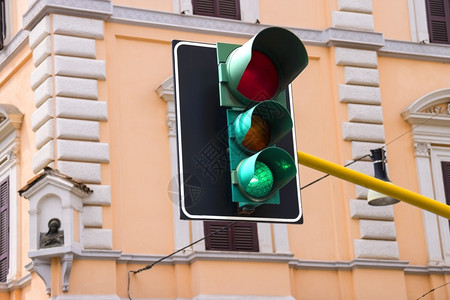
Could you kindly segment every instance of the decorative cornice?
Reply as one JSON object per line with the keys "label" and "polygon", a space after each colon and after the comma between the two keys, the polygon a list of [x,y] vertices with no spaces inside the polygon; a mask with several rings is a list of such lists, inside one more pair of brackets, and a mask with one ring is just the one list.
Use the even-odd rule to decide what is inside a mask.
{"label": "decorative cornice", "polygon": [[[246,23],[239,21],[191,15],[186,15],[117,6],[113,6],[111,0],[37,0],[23,16],[24,29],[19,31],[0,53],[0,69],[22,49],[27,45],[29,32],[43,17],[51,13],[56,13],[105,20],[109,22],[181,30],[179,31],[214,33],[222,35],[248,38],[267,27],[266,25]],[[450,45],[424,44],[405,41],[391,40],[385,40],[382,33],[350,30],[335,28],[330,28],[323,30],[287,28],[296,34],[306,44],[327,47],[335,46],[352,48],[371,49],[378,50],[379,55],[409,59],[444,62],[450,63]]]}
{"label": "decorative cornice", "polygon": [[356,48],[368,50],[377,50],[384,47],[385,41],[382,33],[362,31],[349,30],[331,27],[324,30],[322,34],[322,41],[328,46],[332,46],[352,48]]}
{"label": "decorative cornice", "polygon": [[379,56],[397,57],[395,58],[413,59],[431,61],[439,62],[450,63],[450,45],[432,44],[424,44],[406,41],[390,40],[384,40],[385,45],[379,51]]}
{"label": "decorative cornice", "polygon": [[[345,261],[305,260],[296,258],[292,254],[266,253],[215,251],[190,251],[186,251],[168,258],[159,263],[167,265],[184,264],[190,264],[196,261],[235,261],[288,263],[290,267],[297,269],[305,269],[334,271],[341,270],[351,271],[357,269],[377,269],[404,270],[405,273],[414,274],[450,274],[450,266],[418,265],[409,265],[409,261],[399,260],[359,259]],[[151,264],[161,259],[165,255],[153,255],[122,253],[120,250],[82,250],[75,248],[68,248],[60,254],[73,253],[75,259],[102,260],[112,260],[118,263],[133,264]],[[28,266],[27,271],[32,272],[32,266]]]}
{"label": "decorative cornice", "polygon": [[23,16],[24,29],[29,30],[33,29],[36,24],[45,16],[52,13],[70,15],[98,19],[107,19],[112,15],[113,5],[111,0],[36,0],[33,4]]}
{"label": "decorative cornice", "polygon": [[290,266],[297,269],[307,269],[330,270],[345,270],[349,271],[360,268],[371,269],[391,269],[402,270],[406,268],[409,263],[408,261],[388,260],[366,259],[356,259],[349,261],[328,261],[306,260],[301,260],[297,259],[290,262]]}
{"label": "decorative cornice", "polygon": [[[189,264],[199,260],[216,261],[240,261],[263,262],[270,262],[289,263],[293,258],[293,254],[280,254],[244,252],[211,251],[185,251],[184,254],[175,255],[161,262],[163,264],[175,264],[182,263]],[[117,263],[129,263],[150,264],[159,260],[163,257],[159,255],[150,255],[128,254],[122,254]]]}
{"label": "decorative cornice", "polygon": [[28,41],[29,31],[24,30],[20,30],[12,39],[0,52],[0,70],[8,63],[24,48],[28,45]]}
{"label": "decorative cornice", "polygon": [[17,289],[23,289],[23,288],[31,283],[31,273],[29,273],[24,276],[16,280],[11,280],[4,283],[0,283],[0,292],[10,292]]}

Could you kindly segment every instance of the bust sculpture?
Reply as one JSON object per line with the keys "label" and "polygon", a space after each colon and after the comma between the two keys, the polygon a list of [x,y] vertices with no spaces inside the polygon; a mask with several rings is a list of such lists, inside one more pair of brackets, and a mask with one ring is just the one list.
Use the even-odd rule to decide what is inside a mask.
{"label": "bust sculpture", "polygon": [[64,232],[58,229],[61,227],[61,221],[57,218],[53,218],[49,220],[48,224],[48,228],[49,228],[47,233],[40,233],[40,248],[46,248],[62,246],[64,245]]}

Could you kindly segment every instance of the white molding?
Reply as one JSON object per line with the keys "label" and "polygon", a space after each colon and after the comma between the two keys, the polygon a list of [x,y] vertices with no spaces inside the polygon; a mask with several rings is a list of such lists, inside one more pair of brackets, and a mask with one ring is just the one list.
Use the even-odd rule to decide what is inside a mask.
{"label": "white molding", "polygon": [[408,0],[409,17],[410,23],[411,40],[414,42],[422,42],[429,43],[429,37],[427,19],[425,0]]}
{"label": "white molding", "polygon": [[332,11],[332,21],[333,27],[348,29],[355,30],[370,31],[374,31],[374,20],[372,15],[363,13],[356,12],[340,11]]}
{"label": "white molding", "polygon": [[117,295],[83,295],[78,294],[74,295],[59,295],[54,298],[54,300],[120,300],[121,298]]}
{"label": "white molding", "polygon": [[[450,161],[450,133],[449,129],[450,125],[450,113],[434,114],[423,111],[438,104],[447,103],[450,96],[450,89],[440,89],[427,94],[415,101],[404,110],[401,115],[412,127],[412,136],[415,149],[417,173],[420,192],[424,195],[431,198],[445,203],[444,185],[442,175],[441,161]],[[429,265],[450,265],[450,233],[448,220],[423,210],[423,218]],[[435,145],[446,145],[446,147]]]}
{"label": "white molding", "polygon": [[[445,204],[446,204],[443,177],[441,163],[443,161],[450,161],[450,148],[444,147],[431,146],[430,152],[431,164],[431,168],[434,185],[435,193],[435,199]],[[449,223],[448,219],[439,216],[437,219],[439,230],[441,242],[441,249],[443,257],[445,264],[450,266],[450,232]]]}
{"label": "white molding", "polygon": [[218,295],[207,294],[203,295],[198,295],[192,298],[192,300],[295,300],[295,298],[291,296],[264,296],[242,295]]}
{"label": "white molding", "polygon": [[173,77],[169,76],[156,90],[156,91],[161,99],[167,103],[167,120],[170,155],[171,186],[172,192],[168,195],[173,204],[172,208],[174,229],[174,241],[175,249],[180,249],[189,244],[190,242],[190,225],[188,221],[180,220],[180,207],[179,205],[178,192],[174,190],[177,189],[178,179],[177,149],[175,122],[174,90]]}
{"label": "white molding", "polygon": [[[0,53],[0,69],[25,47],[30,34],[30,47],[35,46],[31,35],[28,30],[32,29],[49,13],[64,13],[70,15],[75,15],[87,18],[96,18],[110,22],[162,28],[175,28],[183,31],[216,33],[220,35],[231,35],[243,37],[250,37],[266,27],[262,25],[239,22],[232,20],[208,18],[161,12],[141,10],[132,8],[115,6],[98,8],[80,9],[78,0],[65,1],[64,6],[56,0],[36,0],[24,17],[24,29],[18,32]],[[351,48],[356,47],[364,49],[379,49],[379,55],[431,61],[447,62],[450,57],[450,47],[446,45],[428,44],[418,44],[416,40],[410,42],[395,40],[384,40],[381,33],[329,28],[325,30],[317,30],[294,28],[289,28],[302,39],[305,44],[317,45],[325,47],[336,46]],[[83,1],[83,4],[94,5],[99,2],[103,6],[113,5],[111,2],[97,0],[93,1]],[[411,0],[419,3],[424,0]],[[348,38],[357,35],[357,38],[348,39]]]}
{"label": "white molding", "polygon": [[259,248],[259,252],[264,253],[273,253],[273,250],[272,243],[273,245],[272,238],[271,223],[257,223],[257,231]]}
{"label": "white molding", "polygon": [[338,9],[342,11],[349,11],[362,13],[371,14],[373,10],[372,7],[372,0],[339,0],[338,3]]}
{"label": "white molding", "polygon": [[[259,0],[240,0],[240,9],[241,21],[251,23],[255,23],[259,21]],[[173,0],[173,12],[178,14],[189,15],[193,15],[193,11],[192,0]]]}

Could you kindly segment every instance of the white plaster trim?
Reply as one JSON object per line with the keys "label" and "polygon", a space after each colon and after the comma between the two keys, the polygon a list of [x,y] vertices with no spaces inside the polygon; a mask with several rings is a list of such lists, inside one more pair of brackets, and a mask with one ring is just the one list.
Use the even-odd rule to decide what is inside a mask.
{"label": "white plaster trim", "polygon": [[13,291],[17,289],[22,289],[31,284],[31,273],[28,273],[19,279],[14,280],[10,280],[5,283],[0,283],[0,292],[9,292]]}
{"label": "white plaster trim", "polygon": [[330,270],[344,270],[349,271],[354,270],[359,268],[372,269],[384,269],[403,270],[408,267],[408,261],[391,260],[381,259],[369,259],[360,258],[349,261],[330,261],[308,260],[303,260],[297,259],[291,262],[290,266],[297,269],[307,269]]}
{"label": "white plaster trim", "polygon": [[384,126],[377,124],[358,123],[342,122],[342,131],[344,140],[349,141],[362,141],[383,143],[385,140]]}
{"label": "white plaster trim", "polygon": [[180,209],[178,196],[178,192],[173,190],[177,189],[178,177],[177,150],[177,146],[175,132],[175,119],[174,94],[173,77],[170,76],[158,87],[156,91],[161,98],[167,103],[167,118],[170,154],[171,181],[172,185],[171,188],[173,192],[169,195],[173,204],[172,210],[173,214],[174,234],[174,241],[175,249],[181,249],[190,243],[190,230],[189,222],[187,221],[180,220]]}
{"label": "white plaster trim", "polygon": [[427,19],[425,0],[408,0],[409,17],[410,23],[411,40],[414,42],[422,42],[429,43],[429,37]]}
{"label": "white plaster trim", "polygon": [[377,124],[383,124],[383,114],[381,106],[372,105],[368,105],[354,104],[349,103],[347,106],[348,118],[350,122],[370,123]]}
{"label": "white plaster trim", "polygon": [[288,227],[287,224],[274,223],[273,225],[272,223],[273,229],[273,233],[274,247],[275,253],[286,254],[287,254],[291,253],[290,248],[288,231]]}
{"label": "white plaster trim", "polygon": [[350,199],[350,213],[352,218],[357,219],[368,219],[377,220],[394,221],[394,215],[393,206],[369,206],[366,200],[358,199]]}
{"label": "white plaster trim", "polygon": [[415,59],[419,60],[441,62],[448,63],[449,59],[450,51],[450,46],[442,44],[422,44],[413,42],[393,40],[384,40],[384,46],[379,51],[379,56],[385,56],[398,58],[411,59]]}
{"label": "white plaster trim", "polygon": [[10,41],[0,52],[0,69],[4,69],[2,68],[11,60],[23,49],[27,46],[28,42],[28,32],[24,30],[20,30]]}
{"label": "white plaster trim", "polygon": [[62,173],[70,176],[77,180],[78,180],[84,183],[88,183],[101,184],[101,165],[98,163],[79,162],[65,161],[58,161],[58,170]]}
{"label": "white plaster trim", "polygon": [[[355,159],[359,159],[363,156],[367,155],[371,153],[370,150],[380,148],[385,144],[381,143],[362,142],[356,141],[352,141],[351,143],[352,153],[352,157],[355,161]],[[362,160],[370,161],[372,160],[368,157]]]}
{"label": "white plaster trim", "polygon": [[272,253],[273,251],[272,243],[271,224],[269,223],[257,223],[257,231],[259,247],[259,252],[264,253]]}
{"label": "white plaster trim", "polygon": [[59,97],[55,98],[56,106],[55,110],[56,117],[61,118],[65,118],[85,120],[104,121],[108,121],[108,113],[107,102],[103,101],[96,101],[84,99],[75,98]]}
{"label": "white plaster trim", "polygon": [[[403,111],[401,115],[406,120],[416,114],[422,113],[421,111],[429,107],[437,104],[444,103],[448,102],[448,98],[450,97],[450,88],[445,88],[443,89],[435,90],[421,97],[415,101],[405,109]],[[431,115],[430,113],[426,115]]]}
{"label": "white plaster trim", "polygon": [[[93,9],[79,10],[79,0],[65,1],[64,6],[57,0],[37,0],[24,16],[24,30],[20,30],[0,53],[0,69],[20,52],[26,45],[30,34],[30,45],[32,49],[41,41],[31,37],[29,30],[35,27],[38,22],[46,18],[46,14],[59,12],[60,13],[73,14],[84,17],[91,17],[105,19],[110,22],[123,23],[144,26],[171,28],[187,31],[204,31],[212,33],[250,37],[265,27],[258,24],[250,24],[223,19],[209,20],[195,16],[190,16],[152,11],[148,11],[116,6],[109,9]],[[359,38],[353,41],[339,36],[332,37],[327,31],[293,28],[289,28],[300,37],[305,44],[317,45],[327,47],[339,45],[345,47],[357,46],[364,49],[373,48],[375,44],[377,50],[380,46],[379,55],[431,61],[449,62],[450,56],[449,47],[445,45],[429,44],[417,44],[415,40],[410,42],[391,40],[384,40],[380,33],[362,32],[350,30],[340,30],[350,35],[358,34]],[[91,5],[101,0],[96,0],[89,3]],[[408,0],[420,2],[424,0]]]}
{"label": "white plaster trim", "polygon": [[[263,262],[268,262],[289,263],[294,259],[292,254],[281,254],[253,252],[220,251],[206,251],[187,251],[182,254],[177,254],[167,259],[160,262],[161,264],[170,265],[177,263],[193,263],[196,261],[240,261]],[[164,257],[163,255],[151,255],[133,254],[123,253],[117,260],[118,263],[123,263],[150,264]],[[193,221],[197,223],[202,221]]]}
{"label": "white plaster trim", "polygon": [[[443,260],[439,230],[438,218],[437,215],[426,210],[423,210],[423,216],[425,235],[426,242],[428,253],[428,260],[429,264],[440,264]],[[416,151],[416,163],[418,172],[417,173],[420,192],[421,194],[434,200],[433,176],[432,175],[429,150],[427,150],[428,155],[417,155]],[[428,148],[431,146],[428,143]],[[419,152],[423,154],[423,151]]]}
{"label": "white plaster trim", "polygon": [[208,294],[204,295],[199,295],[192,298],[192,300],[295,300],[295,298],[291,296],[263,296],[241,295],[215,295]]}
{"label": "white plaster trim", "polygon": [[[265,262],[288,263],[290,268],[297,269],[325,270],[334,271],[340,270],[351,271],[357,269],[377,269],[404,270],[405,273],[414,274],[450,274],[450,267],[430,265],[426,266],[418,265],[409,265],[409,261],[399,260],[373,259],[360,258],[347,261],[319,260],[306,260],[297,258],[290,254],[271,254],[240,252],[198,251],[192,252],[188,251],[175,255],[160,262],[164,265],[190,264],[198,260],[207,261],[230,261]],[[100,260],[116,261],[123,264],[134,264],[141,265],[154,263],[167,255],[151,255],[123,253],[117,250],[102,250],[88,249],[64,248],[59,255],[69,252],[73,253],[75,259]],[[32,271],[28,268],[27,270]]]}
{"label": "white plaster trim", "polygon": [[374,31],[374,23],[373,16],[369,14],[360,13],[356,12],[338,11],[332,11],[332,23],[334,27],[349,29],[356,30],[370,31]]}
{"label": "white plaster trim", "polygon": [[377,69],[362,68],[345,66],[344,68],[345,76],[345,83],[348,84],[364,85],[371,86],[375,86],[375,87],[379,86],[379,73]]}
{"label": "white plaster trim", "polygon": [[357,12],[371,14],[372,12],[372,0],[339,0],[338,2],[338,6],[339,10]]}
{"label": "white plaster trim", "polygon": [[360,227],[360,231],[362,240],[363,239],[387,240],[396,241],[396,232],[395,223],[392,221],[367,220],[359,220]]}
{"label": "white plaster trim", "polygon": [[[443,161],[450,161],[450,148],[446,147],[441,147],[431,146],[431,151],[430,155],[431,161],[431,167],[434,185],[435,193],[435,199],[445,204],[446,204],[444,186],[441,163]],[[438,216],[437,219],[440,234],[442,255],[446,265],[450,265],[450,232],[449,223],[448,219]]]}
{"label": "white plaster trim", "polygon": [[351,85],[339,84],[338,89],[339,87],[339,100],[344,103],[351,103],[371,105],[381,105],[381,95],[379,87],[375,87],[355,85]]}
{"label": "white plaster trim", "polygon": [[[259,0],[240,0],[240,9],[241,21],[251,23],[256,23],[259,18]],[[193,9],[191,0],[173,0],[173,12],[178,13],[185,15],[193,15]]]}
{"label": "white plaster trim", "polygon": [[[21,256],[22,250],[20,246],[20,232],[19,230],[22,218],[20,213],[22,205],[18,198],[17,192],[18,186],[17,187],[18,179],[18,169],[15,162],[15,158],[13,160],[1,166],[0,173],[0,181],[4,180],[7,177],[9,177],[9,194],[10,196],[9,203],[9,263],[8,280],[15,278],[19,275],[18,268],[18,260]],[[11,143],[8,148],[2,149],[2,158],[4,157],[4,153],[13,151],[15,143]],[[11,136],[15,139],[15,134]]]}
{"label": "white plaster trim", "polygon": [[374,240],[354,239],[354,249],[355,257],[358,258],[381,259],[386,259],[399,260],[399,252],[398,243],[395,241],[378,240]]}
{"label": "white plaster trim", "polygon": [[[420,112],[431,106],[442,103],[447,103],[450,96],[450,89],[441,89],[430,93],[420,98],[406,108],[400,115],[413,126],[412,131],[413,142],[416,150],[416,159],[417,173],[420,192],[426,196],[445,203],[444,184],[443,186],[442,175],[441,161],[450,161],[450,148],[433,146],[437,144],[444,145],[450,145],[450,115],[436,115]],[[450,264],[450,233],[448,220],[423,210],[423,220],[428,253],[429,264],[435,265],[440,264]]]}
{"label": "white plaster trim", "polygon": [[358,67],[373,68],[377,68],[378,63],[377,58],[377,52],[368,50],[356,49],[337,47],[335,50],[335,59],[337,65],[349,66]]}
{"label": "white plaster trim", "polygon": [[66,295],[62,294],[64,295],[59,295],[54,298],[54,300],[120,300],[121,298],[117,295],[82,295],[78,294],[74,295]]}

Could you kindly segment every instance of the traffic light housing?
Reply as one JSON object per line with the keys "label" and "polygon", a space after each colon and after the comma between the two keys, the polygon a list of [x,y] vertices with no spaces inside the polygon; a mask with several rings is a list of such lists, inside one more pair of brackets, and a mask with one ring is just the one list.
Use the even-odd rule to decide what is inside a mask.
{"label": "traffic light housing", "polygon": [[232,197],[232,201],[237,203],[239,214],[251,214],[261,204],[280,204],[279,190],[297,176],[296,160],[287,152],[281,148],[276,147],[276,143],[291,131],[293,126],[293,120],[286,108],[286,90],[288,86],[301,72],[308,65],[308,58],[306,50],[301,41],[291,32],[285,29],[275,27],[271,27],[263,30],[242,46],[231,44],[217,43],[217,54],[220,102],[221,106],[227,107],[227,118]]}

